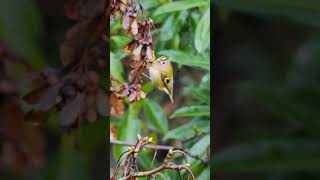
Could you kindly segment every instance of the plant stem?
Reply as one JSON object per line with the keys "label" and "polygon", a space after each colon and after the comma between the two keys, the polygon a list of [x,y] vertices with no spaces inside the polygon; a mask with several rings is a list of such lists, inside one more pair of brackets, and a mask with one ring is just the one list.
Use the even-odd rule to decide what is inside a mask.
{"label": "plant stem", "polygon": [[[209,163],[208,162],[208,160],[204,160],[198,156],[196,155],[194,155],[187,151],[182,148],[178,147],[162,145],[148,145],[150,144],[146,145],[143,147],[148,149],[165,150],[170,150],[172,148],[178,150],[180,150],[187,154],[189,156],[200,161],[205,164]],[[116,140],[110,140],[110,144],[114,144],[128,146],[134,146],[136,145],[128,142]]]}

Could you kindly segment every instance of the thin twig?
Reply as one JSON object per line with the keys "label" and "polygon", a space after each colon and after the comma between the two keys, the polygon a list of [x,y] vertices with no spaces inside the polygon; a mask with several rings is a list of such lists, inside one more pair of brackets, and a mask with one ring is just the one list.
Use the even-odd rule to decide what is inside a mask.
{"label": "thin twig", "polygon": [[134,173],[133,174],[122,178],[124,180],[126,180],[134,177],[138,177],[149,176],[153,174],[155,174],[165,169],[178,170],[186,169],[188,173],[193,178],[191,179],[195,180],[195,178],[190,169],[185,166],[181,165],[177,165],[172,163],[168,164],[163,164],[160,166],[154,169],[147,171],[140,172]]}
{"label": "thin twig", "polygon": [[[150,149],[165,150],[171,150],[169,149],[174,148],[173,146],[159,145],[145,145],[144,148]],[[110,140],[110,143],[113,144],[128,146],[133,146],[136,145],[128,142],[116,140]]]}
{"label": "thin twig", "polygon": [[[168,151],[167,155],[163,162],[163,164],[158,167],[155,168],[150,170],[139,172],[137,168],[137,160],[138,154],[143,148],[148,146],[149,144],[149,147],[157,148],[159,146],[151,146],[150,143],[152,143],[152,138],[144,137],[143,139],[139,134],[137,144],[136,142],[134,146],[128,148],[128,152],[125,158],[125,162],[122,177],[118,180],[125,180],[134,179],[138,177],[142,177],[144,176],[148,177],[150,176],[154,179],[156,175],[157,174],[161,175],[160,171],[167,169],[173,170],[177,170],[179,171],[184,169],[188,172],[188,177],[191,176],[192,180],[196,180],[193,174],[189,168],[190,164],[188,163],[186,158],[187,154],[181,150],[174,149],[170,146],[161,146],[166,148],[171,147]],[[172,158],[174,154],[176,154],[177,153],[181,154],[185,157],[186,161],[184,165],[178,165],[170,161]],[[131,143],[124,142],[115,140],[112,140],[114,144],[131,146]],[[112,177],[116,177],[116,173],[114,172]],[[120,162],[118,162],[116,167],[120,166]],[[117,167],[116,170],[118,169]]]}
{"label": "thin twig", "polygon": [[155,160],[157,153],[157,146],[155,146],[155,149],[154,152],[155,150],[154,154],[151,164],[152,167]]}
{"label": "thin twig", "polygon": [[[167,150],[174,149],[183,151],[184,153],[193,158],[200,161],[205,164],[209,163],[208,162],[208,160],[205,160],[196,155],[194,155],[180,147],[169,146],[163,145],[145,145],[144,148],[151,149],[163,150]],[[134,144],[127,142],[116,140],[110,140],[110,143],[113,144],[128,146],[134,146]]]}

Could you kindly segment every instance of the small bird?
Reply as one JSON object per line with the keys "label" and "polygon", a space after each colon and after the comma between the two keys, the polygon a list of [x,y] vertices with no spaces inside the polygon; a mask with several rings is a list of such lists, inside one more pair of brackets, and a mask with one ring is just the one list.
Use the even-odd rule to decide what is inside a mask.
{"label": "small bird", "polygon": [[167,57],[163,56],[161,56],[152,63],[149,68],[149,78],[158,89],[164,91],[169,97],[171,102],[173,103],[173,69],[171,64]]}

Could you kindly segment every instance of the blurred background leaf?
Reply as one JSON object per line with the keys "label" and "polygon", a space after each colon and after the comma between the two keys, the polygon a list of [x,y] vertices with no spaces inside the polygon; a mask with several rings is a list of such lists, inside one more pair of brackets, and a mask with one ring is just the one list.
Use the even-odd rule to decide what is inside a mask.
{"label": "blurred background leaf", "polygon": [[40,47],[39,41],[43,30],[42,25],[42,20],[40,15],[40,11],[35,1],[31,0],[22,0],[24,1],[16,0],[4,0],[0,2],[0,36],[1,40],[5,41],[11,48],[19,53],[29,60],[33,67],[38,69],[42,67],[46,64],[43,55],[43,51]]}
{"label": "blurred background leaf", "polygon": [[[24,174],[17,174],[7,167],[8,164],[1,164],[0,173],[1,179],[22,179],[26,180],[31,179],[77,179],[81,180],[88,179],[102,179],[107,178],[107,168],[106,135],[106,129],[107,117],[98,116],[96,122],[84,126],[76,132],[75,131],[67,133],[61,129],[59,122],[59,110],[54,109],[48,113],[48,119],[45,124],[37,125],[26,123],[43,133],[44,145],[44,161],[41,167],[37,167],[32,163],[26,164],[26,170]],[[0,41],[7,45],[9,49],[26,59],[31,65],[35,72],[41,71],[49,67],[61,68],[61,63],[59,51],[59,46],[64,39],[67,31],[76,22],[68,20],[64,13],[64,8],[65,1],[61,0],[54,1],[38,0],[2,0],[0,3]],[[9,73],[15,78],[11,81],[15,83],[26,77],[25,69],[18,67],[11,67],[15,70]],[[31,151],[33,156],[40,157],[39,152],[33,152],[33,149],[28,149],[29,145],[38,143],[38,138],[42,138],[37,136],[24,144],[26,151]],[[29,111],[30,107],[24,103],[21,108],[25,113]],[[23,90],[21,96],[33,87],[28,87],[22,86]],[[2,159],[11,158],[15,157],[11,155],[3,155]],[[1,152],[3,152],[3,142],[1,139]],[[5,122],[7,117],[3,117],[1,122]],[[1,61],[6,60],[1,56]],[[28,160],[31,157],[23,157]],[[100,77],[105,78],[105,74]],[[35,84],[40,85],[37,81]],[[37,121],[36,118],[31,120]],[[21,132],[25,130],[20,129]]]}
{"label": "blurred background leaf", "polygon": [[319,97],[319,67],[319,33],[319,22],[315,19],[319,16],[320,4],[316,1],[288,1],[284,0],[274,1],[255,1],[249,0],[239,1],[219,0],[214,3],[216,8],[215,15],[215,33],[217,67],[216,82],[216,119],[214,124],[216,128],[214,133],[215,153],[212,163],[216,176],[222,179],[260,179],[264,180],[275,179],[291,180],[304,179],[317,179],[320,154],[318,154],[319,122],[320,115],[317,110]]}
{"label": "blurred background leaf", "polygon": [[201,18],[196,28],[195,37],[195,41],[194,39],[196,51],[197,50],[200,53],[209,47],[210,41],[210,8],[207,8],[207,9]]}
{"label": "blurred background leaf", "polygon": [[[140,130],[141,128],[139,122],[140,124],[140,122],[137,116],[137,112],[133,105],[130,105],[126,114],[120,125],[118,127],[118,133],[117,139],[119,140],[123,140],[130,143],[135,143],[137,139],[137,135],[140,134]],[[127,147],[118,145],[115,145],[113,148],[114,155],[115,159],[119,159],[119,158],[122,153],[123,152],[127,150]]]}
{"label": "blurred background leaf", "polygon": [[290,1],[286,0],[271,0],[267,1],[261,0],[236,0],[238,1],[230,0],[218,0],[214,2],[223,8],[231,9],[237,11],[250,13],[253,15],[262,15],[266,17],[266,18],[271,17],[271,18],[282,17],[290,19],[290,20],[318,27],[320,25],[317,19],[320,15],[320,5],[319,1],[315,0],[308,0],[304,1],[294,0]]}
{"label": "blurred background leaf", "polygon": [[168,130],[168,122],[167,118],[160,105],[157,104],[157,103],[150,99],[144,99],[144,112],[146,116],[152,127],[162,135],[166,134],[166,133]]}
{"label": "blurred background leaf", "polygon": [[209,1],[205,0],[185,0],[183,1],[174,1],[163,5],[157,8],[154,13],[153,16],[155,16],[166,13],[170,13],[172,12],[186,10],[191,8],[196,7],[207,5],[209,4]]}

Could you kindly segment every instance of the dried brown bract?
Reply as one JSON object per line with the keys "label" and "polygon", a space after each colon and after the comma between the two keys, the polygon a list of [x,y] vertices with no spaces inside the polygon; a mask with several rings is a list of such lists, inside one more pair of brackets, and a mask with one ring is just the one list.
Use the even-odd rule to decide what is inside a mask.
{"label": "dried brown bract", "polygon": [[[119,99],[123,99],[127,97],[129,103],[142,99],[146,97],[146,93],[142,89],[142,74],[147,66],[155,60],[155,56],[152,47],[153,42],[151,32],[153,25],[153,21],[149,18],[139,21],[137,17],[136,3],[135,0],[121,1],[114,0],[111,4],[111,17],[114,17],[118,15],[123,15],[122,27],[126,32],[127,35],[133,39],[121,50],[131,53],[131,59],[130,66],[132,69],[129,74],[129,82],[125,85],[123,85],[121,89],[117,90],[111,91],[114,95],[111,95]],[[138,2],[142,11],[143,8],[139,1]],[[110,103],[116,103],[115,100]],[[111,107],[116,106],[111,104]]]}
{"label": "dried brown bract", "polygon": [[30,165],[34,167],[43,167],[45,160],[44,152],[45,148],[45,143],[42,131],[28,122],[28,118],[30,115],[24,113],[19,98],[21,94],[18,84],[12,73],[15,65],[22,64],[26,69],[30,69],[31,67],[22,57],[11,50],[4,44],[0,42],[0,116],[0,158],[0,166],[5,167],[10,167],[17,174],[23,174],[25,169]]}
{"label": "dried brown bract", "polygon": [[141,22],[138,23],[139,30],[137,34],[133,36],[134,39],[125,46],[122,50],[128,52],[132,52],[132,59],[138,61],[138,60],[153,61],[155,58],[154,52],[152,48],[152,44],[153,42],[151,33],[152,27],[152,20],[149,18]]}
{"label": "dried brown bract", "polygon": [[47,112],[54,108],[59,109],[60,123],[61,127],[67,129],[79,127],[82,123],[95,121],[100,116],[106,116],[109,114],[108,109],[109,101],[99,75],[101,68],[105,64],[100,61],[106,57],[107,42],[104,38],[107,33],[107,1],[103,0],[94,0],[90,1],[84,0],[68,0],[65,5],[65,13],[67,17],[76,21],[75,25],[70,28],[66,34],[65,39],[61,44],[60,49],[60,55],[63,66],[63,70],[48,70],[30,75],[29,83],[36,81],[38,82],[37,88],[25,95],[23,98],[33,109],[27,114],[32,117],[40,117],[44,120]]}
{"label": "dried brown bract", "polygon": [[136,35],[138,32],[138,26],[137,15],[137,11],[133,3],[135,2],[133,1],[131,1],[131,2],[127,4],[127,7],[123,14],[124,14],[124,18],[122,22],[122,25],[123,29],[127,30],[127,34],[130,35]]}
{"label": "dried brown bract", "polygon": [[111,3],[110,16],[112,19],[120,15],[124,15],[123,14],[126,10],[127,8],[128,0],[112,0]]}
{"label": "dried brown bract", "polygon": [[[62,76],[51,74],[50,75],[56,77],[51,77],[51,79],[56,79],[55,83],[51,84],[46,80],[50,79],[46,76],[42,80],[45,85],[38,88],[25,95],[23,99],[28,103],[32,105],[32,109],[35,111],[39,111],[46,112],[50,110],[54,107],[57,107],[60,111],[59,110],[60,118],[60,125],[65,128],[77,127],[78,123],[87,121],[89,122],[96,121],[97,115],[106,116],[108,115],[107,110],[107,105],[108,99],[102,87],[100,77],[95,71],[88,71],[84,73],[76,72],[72,72],[66,75]],[[44,74],[40,73],[39,76]]]}

